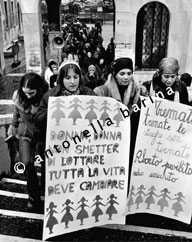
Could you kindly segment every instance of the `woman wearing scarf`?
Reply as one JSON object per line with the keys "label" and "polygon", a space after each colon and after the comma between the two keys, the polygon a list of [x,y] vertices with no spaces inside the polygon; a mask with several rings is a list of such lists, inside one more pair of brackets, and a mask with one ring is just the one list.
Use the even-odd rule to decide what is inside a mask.
{"label": "woman wearing scarf", "polygon": [[130,165],[131,167],[134,150],[135,143],[138,124],[139,118],[139,112],[133,112],[132,106],[135,104],[139,105],[140,99],[140,89],[136,82],[135,81],[133,75],[133,63],[131,59],[129,58],[117,58],[111,65],[111,74],[109,74],[108,78],[105,84],[94,89],[95,93],[99,96],[104,96],[111,97],[119,101],[128,107],[130,115],[131,123],[131,133],[130,156]]}
{"label": "woman wearing scarf", "polygon": [[179,80],[178,74],[180,67],[178,62],[177,59],[171,57],[167,57],[162,59],[159,64],[159,69],[154,75],[151,83],[149,87],[148,88],[149,91],[151,96],[153,96],[158,95],[158,96],[172,101],[179,102],[185,104],[189,104],[188,101],[188,94],[187,89],[184,83]]}

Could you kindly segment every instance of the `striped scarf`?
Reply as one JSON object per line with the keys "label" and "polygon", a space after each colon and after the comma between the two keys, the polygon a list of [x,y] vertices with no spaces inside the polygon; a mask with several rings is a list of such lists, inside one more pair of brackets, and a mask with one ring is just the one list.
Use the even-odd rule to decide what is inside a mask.
{"label": "striped scarf", "polygon": [[79,87],[75,92],[71,92],[66,89],[64,89],[61,91],[61,95],[64,96],[77,95],[81,94],[80,93]]}

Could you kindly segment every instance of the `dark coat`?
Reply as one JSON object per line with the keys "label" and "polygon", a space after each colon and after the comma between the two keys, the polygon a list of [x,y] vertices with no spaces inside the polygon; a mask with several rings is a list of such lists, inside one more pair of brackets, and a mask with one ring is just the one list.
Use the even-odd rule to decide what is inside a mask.
{"label": "dark coat", "polygon": [[39,107],[34,107],[31,105],[27,108],[25,110],[23,103],[20,102],[18,94],[18,91],[16,90],[13,95],[14,109],[13,117],[12,122],[13,127],[17,129],[17,136],[22,139],[27,140],[30,142],[36,142],[36,135],[38,135],[40,131],[41,130],[38,130],[34,124],[35,111],[36,112],[38,108]]}

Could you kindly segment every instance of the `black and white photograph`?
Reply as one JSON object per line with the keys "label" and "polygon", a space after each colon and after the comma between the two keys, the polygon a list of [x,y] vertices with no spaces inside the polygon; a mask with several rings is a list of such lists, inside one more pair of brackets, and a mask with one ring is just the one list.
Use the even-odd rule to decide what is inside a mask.
{"label": "black and white photograph", "polygon": [[192,44],[192,0],[186,0],[0,0],[0,242],[100,242],[165,241],[192,242]]}

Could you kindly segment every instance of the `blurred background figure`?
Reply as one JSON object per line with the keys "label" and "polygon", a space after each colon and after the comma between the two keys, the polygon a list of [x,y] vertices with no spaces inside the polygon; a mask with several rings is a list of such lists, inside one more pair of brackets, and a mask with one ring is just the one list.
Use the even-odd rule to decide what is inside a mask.
{"label": "blurred background figure", "polygon": [[186,85],[189,97],[188,96],[189,104],[192,105],[192,88],[191,84],[192,80],[192,76],[188,73],[183,73],[182,75],[181,73],[180,79],[184,84],[185,82],[185,86]]}
{"label": "blurred background figure", "polygon": [[100,76],[98,71],[97,70],[95,65],[89,65],[88,67],[88,71],[84,77],[84,85],[92,89],[92,90],[96,87],[104,84],[103,80],[101,78],[101,76]]}
{"label": "blurred background figure", "polygon": [[48,83],[48,84],[50,88],[50,78],[53,74],[54,75],[53,69],[54,67],[54,71],[57,67],[58,69],[56,61],[52,59],[50,59],[48,63],[48,66],[46,70],[45,71],[44,78],[47,83]]}
{"label": "blurred background figure", "polygon": [[53,88],[55,85],[56,87],[56,83],[58,74],[58,67],[55,65],[54,64],[51,68],[51,69],[53,73],[53,75],[51,75],[50,80],[50,86],[48,87]]}

